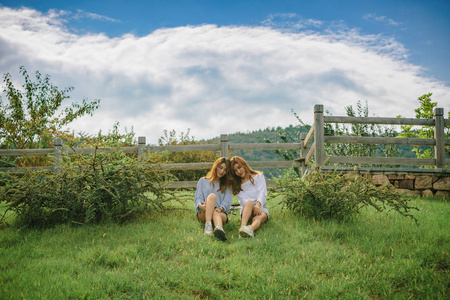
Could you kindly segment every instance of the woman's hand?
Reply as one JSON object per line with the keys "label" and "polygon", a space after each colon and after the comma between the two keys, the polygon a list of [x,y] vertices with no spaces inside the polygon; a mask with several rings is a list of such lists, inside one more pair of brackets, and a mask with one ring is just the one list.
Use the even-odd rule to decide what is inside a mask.
{"label": "woman's hand", "polygon": [[203,203],[198,205],[199,209],[204,210],[206,210],[206,205]]}
{"label": "woman's hand", "polygon": [[254,215],[256,216],[261,215],[262,211],[262,210],[259,206],[255,205],[253,211]]}
{"label": "woman's hand", "polygon": [[218,213],[224,212],[223,211],[222,207],[218,207],[214,209],[216,210],[215,211]]}

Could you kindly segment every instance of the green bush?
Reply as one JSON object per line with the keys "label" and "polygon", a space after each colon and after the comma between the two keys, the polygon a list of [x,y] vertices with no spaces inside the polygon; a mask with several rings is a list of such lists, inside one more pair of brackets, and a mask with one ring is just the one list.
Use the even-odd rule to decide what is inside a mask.
{"label": "green bush", "polygon": [[316,169],[303,178],[299,178],[295,172],[291,170],[285,172],[283,176],[275,180],[276,183],[271,192],[282,195],[282,204],[286,207],[306,217],[310,217],[316,219],[333,219],[341,221],[350,220],[356,217],[361,209],[370,205],[381,212],[387,210],[394,210],[404,216],[411,217],[417,222],[416,218],[410,214],[410,210],[418,208],[408,206],[409,199],[386,185],[380,187],[376,187],[371,180],[362,176],[345,176],[344,174],[335,172],[326,172]]}
{"label": "green bush", "polygon": [[78,224],[97,223],[104,221],[110,221],[121,222],[140,213],[156,209],[161,209],[163,203],[171,198],[171,192],[165,189],[167,181],[166,174],[157,166],[148,163],[148,162],[129,157],[120,152],[106,153],[97,153],[93,155],[77,155],[75,160],[70,160],[62,169],[60,174],[55,174],[49,171],[26,171],[22,174],[16,174],[4,173],[0,175],[0,198],[6,202],[7,208],[0,222],[4,222],[4,217],[9,210],[14,212],[20,224],[32,227],[46,227],[61,223],[74,223]]}

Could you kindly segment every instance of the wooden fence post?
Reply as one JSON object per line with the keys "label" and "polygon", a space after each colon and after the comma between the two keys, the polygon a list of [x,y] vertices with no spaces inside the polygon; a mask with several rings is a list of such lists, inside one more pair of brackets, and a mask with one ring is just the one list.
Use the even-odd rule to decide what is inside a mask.
{"label": "wooden fence post", "polygon": [[62,151],[62,139],[58,138],[55,138],[54,141],[54,148],[53,167],[53,172],[60,175],[61,171]]}
{"label": "wooden fence post", "polygon": [[436,163],[435,168],[438,169],[444,168],[445,164],[445,141],[444,136],[445,138],[444,127],[444,112],[443,108],[435,108],[434,111],[435,126],[434,131],[434,138],[436,143],[434,148],[435,150],[435,155]]}
{"label": "wooden fence post", "polygon": [[314,106],[314,122],[313,126],[315,127],[314,130],[315,155],[315,167],[319,168],[323,166],[325,160],[324,137],[324,122],[323,113],[324,109],[323,105],[318,104]]}
{"label": "wooden fence post", "polygon": [[305,141],[307,134],[308,133],[302,132],[300,135],[300,149],[301,167],[301,172],[302,176],[305,174],[306,170],[306,164],[305,159],[306,161],[307,148],[305,148]]}
{"label": "wooden fence post", "polygon": [[221,148],[220,153],[221,157],[229,158],[228,157],[228,135],[226,134],[221,134],[220,139]]}
{"label": "wooden fence post", "polygon": [[146,155],[146,154],[143,150],[146,146],[146,137],[144,136],[140,136],[142,137],[138,137],[138,158],[145,159]]}

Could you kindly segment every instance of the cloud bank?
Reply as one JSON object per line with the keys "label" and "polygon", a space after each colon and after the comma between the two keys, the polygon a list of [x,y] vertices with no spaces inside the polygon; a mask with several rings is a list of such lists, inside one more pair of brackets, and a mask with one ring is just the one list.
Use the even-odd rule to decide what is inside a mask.
{"label": "cloud bank", "polygon": [[[433,91],[433,100],[448,110],[450,95],[450,88],[442,83],[422,76],[420,68],[407,62],[407,50],[393,39],[379,35],[360,35],[358,31],[333,24],[326,25],[316,20],[292,21],[294,16],[272,16],[257,27],[204,25],[160,29],[141,37],[131,34],[111,38],[102,33],[78,34],[67,25],[65,18],[72,14],[61,11],[42,13],[28,8],[14,9],[0,6],[0,70],[4,73],[8,72],[19,80],[18,69],[22,64],[31,73],[37,69],[43,74],[50,74],[54,83],[60,87],[75,86],[71,101],[80,102],[82,98],[101,99],[101,107],[93,116],[81,119],[71,124],[71,129],[95,134],[98,130],[109,131],[117,120],[122,127],[133,128],[138,136],[146,136],[149,143],[156,143],[165,128],[179,132],[190,130],[197,139],[217,137],[221,134],[294,124],[296,120],[291,111],[292,108],[305,123],[312,124],[314,104],[321,104],[334,115],[345,115],[344,106],[355,105],[358,100],[368,102],[371,115],[387,117],[401,115],[414,118],[414,110],[418,105],[417,97]],[[280,26],[276,19],[280,17],[287,21]],[[108,17],[94,16],[99,19],[108,21]]]}

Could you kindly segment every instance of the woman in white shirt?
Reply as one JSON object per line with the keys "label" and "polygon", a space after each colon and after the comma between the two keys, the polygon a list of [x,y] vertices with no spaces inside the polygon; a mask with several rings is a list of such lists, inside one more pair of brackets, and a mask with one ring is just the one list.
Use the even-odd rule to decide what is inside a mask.
{"label": "woman in white shirt", "polygon": [[[232,192],[228,187],[226,174],[229,167],[229,160],[223,157],[216,160],[211,169],[206,176],[201,178],[198,182],[195,197],[195,206],[198,220],[205,223],[205,227],[204,234],[209,236],[213,235],[222,240],[226,240],[226,235],[223,228],[223,223],[228,221],[227,213],[231,206],[232,200]],[[213,222],[216,228],[213,231]]]}
{"label": "woman in white shirt", "polygon": [[[232,179],[231,182],[231,189],[234,195],[236,195],[241,206],[241,226],[239,230],[240,237],[253,237],[255,232],[262,224],[268,220],[269,216],[269,211],[266,205],[267,191],[265,178],[262,172],[253,170],[250,167],[242,157],[236,156],[230,159],[231,164],[230,171]],[[251,225],[247,225],[250,220],[251,220]]]}

